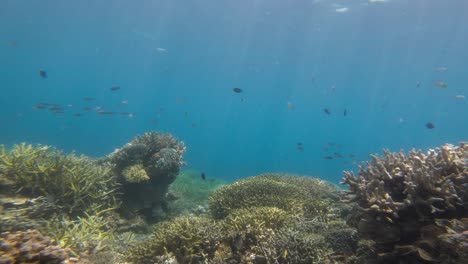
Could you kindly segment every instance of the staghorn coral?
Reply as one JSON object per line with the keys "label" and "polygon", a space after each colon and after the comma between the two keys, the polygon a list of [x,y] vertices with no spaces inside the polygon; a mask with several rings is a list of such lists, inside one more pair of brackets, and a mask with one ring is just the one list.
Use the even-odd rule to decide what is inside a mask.
{"label": "staghorn coral", "polygon": [[13,233],[7,232],[0,234],[0,263],[38,263],[48,263],[53,264],[66,263],[67,259],[70,263],[70,258],[71,254],[70,250],[57,245],[49,238],[42,235],[38,230],[28,230],[26,231],[20,231]]}
{"label": "staghorn coral", "polygon": [[181,160],[185,150],[185,144],[169,134],[163,134],[155,132],[148,132],[131,140],[130,142],[120,149],[116,150],[100,162],[104,163],[108,163],[112,164],[114,168],[113,173],[118,176],[122,184],[123,200],[123,210],[128,214],[132,214],[132,212],[138,212],[144,214],[149,219],[153,218],[158,210],[167,210],[167,202],[165,198],[169,186],[175,179],[180,170],[181,166],[186,164]]}
{"label": "staghorn coral", "polygon": [[[434,261],[432,250],[439,251],[439,247],[429,247],[423,240],[425,228],[434,224],[437,219],[453,219],[468,216],[468,161],[468,145],[462,142],[459,147],[447,144],[439,148],[429,150],[425,153],[413,150],[408,153],[391,153],[385,150],[383,157],[372,156],[372,161],[368,162],[366,167],[361,165],[358,178],[351,172],[344,172],[344,183],[349,185],[350,191],[345,197],[345,202],[355,202],[356,207],[349,219],[350,224],[357,227],[361,238],[371,241],[367,243],[361,243],[361,247],[365,245],[368,249],[364,250],[358,249],[358,257],[367,261],[378,263],[384,263],[395,261],[411,261],[415,262]],[[359,252],[367,252],[361,256]]]}
{"label": "staghorn coral", "polygon": [[98,203],[106,207],[116,207],[116,196],[117,184],[116,179],[110,172],[110,168],[105,166],[98,165],[97,163],[85,156],[77,156],[73,154],[63,155],[60,151],[48,146],[34,146],[23,143],[19,145],[15,145],[11,151],[7,151],[3,146],[0,146],[0,178],[6,178],[12,182],[13,190],[26,196],[31,197],[43,196],[53,201],[58,206],[62,208],[63,212],[73,215],[79,215],[84,211],[89,209],[90,205]]}

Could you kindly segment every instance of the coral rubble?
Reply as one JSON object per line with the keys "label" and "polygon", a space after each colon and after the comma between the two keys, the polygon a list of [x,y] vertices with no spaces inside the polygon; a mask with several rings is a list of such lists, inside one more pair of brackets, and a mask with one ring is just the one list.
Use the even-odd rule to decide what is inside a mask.
{"label": "coral rubble", "polygon": [[[467,246],[467,229],[464,220],[468,215],[468,144],[462,142],[460,146],[446,145],[439,148],[429,150],[425,153],[413,150],[408,153],[391,153],[385,149],[383,157],[372,155],[372,161],[361,167],[357,177],[351,172],[344,172],[344,183],[349,185],[351,191],[344,197],[346,202],[355,203],[355,208],[349,218],[349,223],[357,228],[361,239],[357,255],[360,260],[367,263],[427,263],[431,262],[454,263],[463,263],[466,258]],[[447,221],[458,227],[459,232],[451,232],[452,228],[439,224]]]}

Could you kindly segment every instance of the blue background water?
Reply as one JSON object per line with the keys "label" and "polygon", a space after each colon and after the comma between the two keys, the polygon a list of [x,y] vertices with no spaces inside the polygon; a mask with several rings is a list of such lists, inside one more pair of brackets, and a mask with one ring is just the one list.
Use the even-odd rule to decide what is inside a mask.
{"label": "blue background water", "polygon": [[[370,153],[380,153],[382,148],[394,150],[416,148],[424,149],[468,139],[468,101],[455,99],[456,94],[468,96],[468,1],[391,0],[383,3],[353,0],[348,1],[210,0],[177,1],[173,0],[135,1],[114,0],[52,1],[1,0],[0,8],[0,142],[9,145],[21,142],[49,144],[65,150],[100,157],[123,145],[136,135],[153,130],[171,132],[186,143],[188,168],[204,171],[208,177],[236,179],[268,171],[278,171],[311,175],[338,182],[344,170],[357,169],[349,155],[353,153],[358,161],[367,160]],[[84,112],[83,108],[97,106],[107,111],[134,112],[135,117],[98,115],[96,111]],[[32,108],[39,102],[63,104],[64,115]],[[432,84],[435,79],[448,83],[448,88],[441,89]],[[342,154],[344,158],[324,160],[334,152]],[[424,126],[429,120],[435,124],[435,129],[429,130]],[[48,78],[39,77],[39,69],[47,70]],[[243,93],[237,94],[231,90],[235,87],[243,88]],[[112,85],[119,85],[122,90],[110,92]],[[297,149],[297,142],[303,143],[304,152]],[[447,67],[447,72],[437,72],[438,67]],[[96,98],[91,102],[84,102],[83,97]],[[331,110],[331,116],[324,113],[325,106]],[[73,117],[77,113],[85,113],[80,117]]]}

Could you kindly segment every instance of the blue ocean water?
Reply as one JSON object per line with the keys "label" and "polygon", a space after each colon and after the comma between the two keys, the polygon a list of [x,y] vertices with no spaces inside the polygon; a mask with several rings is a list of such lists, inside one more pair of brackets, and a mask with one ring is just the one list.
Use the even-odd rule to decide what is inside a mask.
{"label": "blue ocean water", "polygon": [[[359,162],[369,159],[368,155],[387,148],[393,151],[432,148],[447,143],[455,144],[468,138],[468,101],[461,96],[468,96],[468,0],[390,0],[386,1],[350,0],[346,1],[310,0],[285,1],[275,0],[193,0],[189,1],[157,0],[128,1],[114,0],[52,1],[1,0],[0,8],[0,143],[10,145],[22,142],[49,144],[58,148],[97,157],[108,154],[138,134],[153,130],[172,133],[187,144],[186,168],[204,171],[207,177],[232,180],[270,171],[312,175],[338,183],[344,170],[355,170]],[[36,109],[39,103],[59,104],[64,113],[54,113],[47,109]],[[113,111],[115,115],[101,115],[98,111]],[[438,87],[434,81],[444,82],[447,88]],[[39,70],[45,70],[48,78],[41,78]],[[241,88],[243,93],[233,93],[235,87]],[[428,121],[435,125],[433,129],[426,128]],[[110,91],[112,86],[120,86],[118,91]]]}

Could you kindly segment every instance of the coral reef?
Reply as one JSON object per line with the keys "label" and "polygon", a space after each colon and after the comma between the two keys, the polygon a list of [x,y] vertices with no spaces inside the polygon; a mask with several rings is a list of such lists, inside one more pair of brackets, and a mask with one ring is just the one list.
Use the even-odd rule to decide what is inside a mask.
{"label": "coral reef", "polygon": [[151,239],[136,245],[127,253],[128,260],[134,263],[159,263],[163,259],[173,258],[177,259],[178,263],[198,263],[206,259],[216,251],[217,234],[221,233],[219,227],[210,219],[193,216],[189,216],[191,215],[177,218],[169,222],[163,222],[156,225]]}
{"label": "coral reef", "polygon": [[167,210],[166,194],[169,186],[175,179],[181,167],[186,164],[181,160],[185,150],[185,144],[169,134],[164,134],[153,132],[148,132],[131,140],[131,141],[120,149],[116,150],[101,162],[113,164],[114,172],[119,178],[122,185],[123,199],[123,210],[127,215],[137,211],[151,219],[158,210]]}
{"label": "coral reef", "polygon": [[[435,261],[445,263],[460,263],[460,259],[466,258],[466,254],[458,254],[458,260],[449,253],[444,256],[443,252],[462,252],[459,246],[463,247],[466,253],[466,225],[457,225],[462,227],[457,235],[447,234],[447,227],[437,227],[436,223],[444,222],[468,217],[468,144],[462,142],[460,146],[446,145],[439,148],[429,150],[425,153],[413,150],[408,153],[391,153],[385,149],[383,157],[372,156],[372,160],[360,168],[358,178],[351,172],[344,172],[344,183],[349,185],[351,191],[344,197],[346,202],[355,203],[356,207],[350,217],[348,222],[357,228],[361,239],[357,254],[360,261],[376,263],[427,263]],[[433,237],[428,240],[428,233],[432,233]],[[449,257],[450,261],[442,260]],[[446,243],[441,241],[451,241]]]}
{"label": "coral reef", "polygon": [[53,264],[77,262],[77,260],[71,258],[71,251],[53,243],[51,239],[43,235],[36,230],[28,230],[26,231],[20,231],[13,233],[5,232],[0,235],[0,263],[12,263],[10,264],[19,263],[48,263]]}
{"label": "coral reef", "polygon": [[187,171],[185,170],[180,172],[174,182],[170,186],[166,198],[168,200],[169,212],[170,217],[191,213],[197,215],[208,214],[208,198],[212,192],[226,184],[219,179],[211,178],[204,180],[200,177],[201,172],[195,171]]}
{"label": "coral reef", "polygon": [[179,263],[286,263],[337,263],[336,259],[343,259],[345,255],[355,251],[357,241],[355,230],[348,227],[342,218],[341,208],[337,199],[339,190],[334,186],[313,178],[278,174],[265,174],[246,179],[223,187],[212,194],[210,198],[210,209],[212,213],[203,217],[196,216],[180,217],[171,222],[162,223],[156,226],[152,237],[138,244],[125,254],[130,263]]}
{"label": "coral reef", "polygon": [[90,211],[92,207],[108,208],[117,206],[116,199],[117,184],[116,179],[110,172],[110,168],[99,165],[94,161],[87,157],[83,156],[77,156],[73,154],[63,155],[60,151],[48,146],[35,146],[24,144],[17,145],[10,151],[6,151],[5,146],[0,146],[0,177],[3,183],[8,182],[10,189],[10,195],[12,196],[18,193],[34,198],[40,196],[46,197],[61,208],[62,212],[72,215],[79,215],[86,211]]}
{"label": "coral reef", "polygon": [[329,202],[338,201],[339,189],[330,184],[318,179],[284,174],[268,173],[244,179],[219,189],[214,192],[210,197],[209,206],[214,218],[220,219],[225,217],[233,210],[241,208],[268,206],[276,207],[287,211],[294,214],[326,215],[329,208]]}

